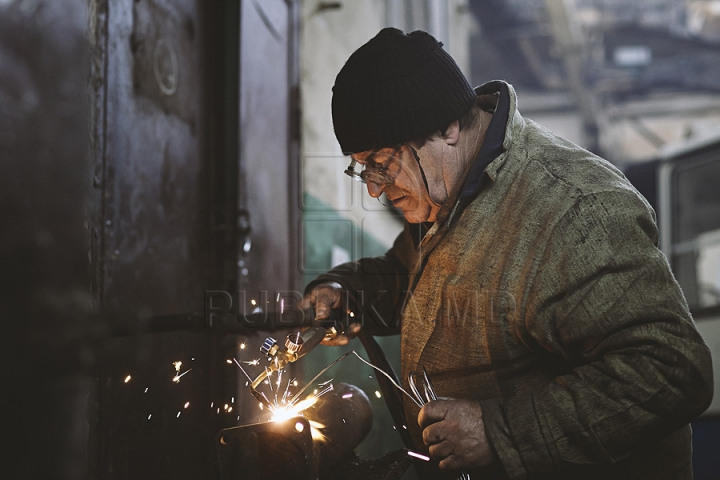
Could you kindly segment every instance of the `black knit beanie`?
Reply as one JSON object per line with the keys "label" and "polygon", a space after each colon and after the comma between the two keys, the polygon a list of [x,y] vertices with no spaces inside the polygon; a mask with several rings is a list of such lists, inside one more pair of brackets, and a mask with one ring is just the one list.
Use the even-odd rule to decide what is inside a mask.
{"label": "black knit beanie", "polygon": [[393,146],[399,143],[422,138],[444,128],[467,112],[475,99],[475,93],[451,56],[442,49],[442,44],[426,32],[418,31],[406,34],[395,28],[385,28],[351,55],[337,76],[333,89],[332,108],[334,130],[343,152],[347,154]]}

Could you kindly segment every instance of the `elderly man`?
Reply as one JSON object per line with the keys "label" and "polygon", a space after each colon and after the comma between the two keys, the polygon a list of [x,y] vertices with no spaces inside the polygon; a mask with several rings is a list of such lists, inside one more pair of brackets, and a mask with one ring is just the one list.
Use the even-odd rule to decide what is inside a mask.
{"label": "elderly man", "polygon": [[[304,304],[315,306],[317,317],[326,317],[332,308],[347,308],[362,316],[362,327],[376,334],[400,324],[402,375],[425,368],[440,398],[419,408],[408,399],[404,407],[416,450],[424,449],[441,469],[423,471],[422,476],[436,478],[463,470],[473,478],[692,479],[690,421],[705,410],[712,397],[711,354],[696,330],[681,291],[657,245],[657,231],[653,209],[613,165],[519,115],[515,91],[507,82],[493,81],[473,90],[443,46],[427,33],[385,29],[351,55],[335,80],[332,104],[334,129],[342,150],[352,158],[347,173],[364,181],[371,197],[383,194],[405,215],[406,227],[386,255],[341,265],[308,284]],[[362,328],[359,323],[327,344],[344,344]]]}

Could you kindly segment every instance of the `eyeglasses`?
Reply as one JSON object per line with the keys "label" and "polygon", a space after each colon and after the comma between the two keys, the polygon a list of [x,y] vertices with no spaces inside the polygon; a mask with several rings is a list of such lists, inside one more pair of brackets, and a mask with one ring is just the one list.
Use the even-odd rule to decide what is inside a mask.
{"label": "eyeglasses", "polygon": [[355,167],[358,162],[356,158],[352,158],[351,162],[344,172],[347,175],[357,181],[364,183],[371,182],[380,185],[393,185],[394,179],[387,171],[391,160],[398,158],[397,154],[404,145],[402,143],[395,146],[394,150],[390,154],[380,151],[375,152],[366,157],[365,162],[361,171],[356,171]]}

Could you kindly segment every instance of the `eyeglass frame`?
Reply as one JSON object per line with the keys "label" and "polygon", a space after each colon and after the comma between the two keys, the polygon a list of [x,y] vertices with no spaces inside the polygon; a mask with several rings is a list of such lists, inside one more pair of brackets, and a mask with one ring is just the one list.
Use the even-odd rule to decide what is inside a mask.
{"label": "eyeglass frame", "polygon": [[[367,184],[367,176],[372,174],[380,176],[383,181],[377,182],[371,179],[370,181],[377,184],[382,184],[387,186],[395,184],[395,179],[388,174],[387,171],[389,162],[393,159],[403,146],[407,145],[410,149],[418,165],[425,188],[429,193],[429,187],[425,172],[422,166],[418,152],[413,146],[405,142],[396,144],[393,151],[389,156],[387,160],[379,167],[372,167],[368,169],[368,163],[360,164],[364,166],[363,170],[359,172],[355,171],[354,167],[359,161],[351,156],[351,164],[345,169],[344,173],[353,179],[361,182]],[[376,150],[368,159],[377,154]]]}
{"label": "eyeglass frame", "polygon": [[[365,184],[369,181],[377,184],[390,185],[394,184],[394,179],[387,172],[390,161],[396,158],[397,153],[401,150],[405,143],[400,143],[395,145],[394,149],[382,165],[378,166],[372,159],[378,152],[377,150],[367,158],[365,163],[361,164],[364,168],[359,173],[354,168],[359,161],[351,156],[351,163],[343,172],[354,180],[361,182]],[[377,176],[380,181],[373,179],[368,180],[369,175]]]}

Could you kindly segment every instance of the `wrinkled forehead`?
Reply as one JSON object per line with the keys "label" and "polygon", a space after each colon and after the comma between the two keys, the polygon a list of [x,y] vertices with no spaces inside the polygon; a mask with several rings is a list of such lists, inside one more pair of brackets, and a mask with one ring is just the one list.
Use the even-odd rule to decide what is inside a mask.
{"label": "wrinkled forehead", "polygon": [[355,153],[350,155],[352,159],[356,161],[360,164],[368,164],[370,163],[383,164],[392,157],[397,155],[402,145],[396,145],[398,146],[371,150]]}

